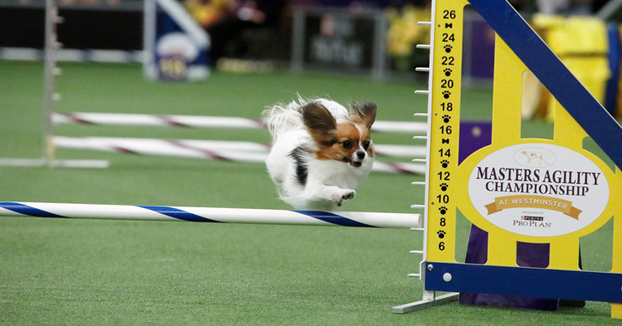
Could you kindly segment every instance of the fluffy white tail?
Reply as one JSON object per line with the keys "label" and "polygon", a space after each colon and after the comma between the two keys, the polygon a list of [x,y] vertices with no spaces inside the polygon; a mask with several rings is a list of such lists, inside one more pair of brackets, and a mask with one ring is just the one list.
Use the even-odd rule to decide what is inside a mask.
{"label": "fluffy white tail", "polygon": [[299,108],[307,102],[303,99],[299,97],[299,102],[293,101],[288,104],[278,104],[263,111],[262,114],[263,119],[266,124],[271,135],[274,144],[279,136],[289,131],[294,130],[303,129],[304,126]]}
{"label": "fluffy white tail", "polygon": [[280,135],[292,130],[301,130],[305,129],[300,108],[311,102],[318,102],[326,108],[333,116],[338,124],[347,119],[349,112],[345,107],[331,100],[321,98],[309,100],[299,96],[298,101],[293,101],[288,104],[278,104],[263,111],[262,116],[264,121],[268,127],[270,134],[272,135],[273,143],[275,143]]}

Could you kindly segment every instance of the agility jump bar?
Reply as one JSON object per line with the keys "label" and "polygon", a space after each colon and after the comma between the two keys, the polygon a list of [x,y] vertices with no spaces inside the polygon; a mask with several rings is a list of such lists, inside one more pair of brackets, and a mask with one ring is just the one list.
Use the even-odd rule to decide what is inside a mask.
{"label": "agility jump bar", "polygon": [[[222,142],[217,148],[207,141],[198,141],[186,140],[170,141],[154,139],[110,138],[87,137],[79,138],[55,136],[52,141],[55,147],[82,150],[88,150],[112,152],[130,154],[164,156],[180,157],[237,162],[265,163],[269,153],[265,150],[261,152],[242,150],[231,145],[226,149],[222,148]],[[426,174],[426,168],[424,164],[402,163],[387,163],[376,160],[371,171],[378,172],[400,174]]]}
{"label": "agility jump bar", "polygon": [[[74,113],[54,113],[52,119],[54,124],[68,123],[72,124],[105,125],[144,126],[157,126],[180,127],[203,128],[232,128],[255,129],[262,129],[266,127],[262,120],[237,117],[203,116],[181,115],[159,115],[137,114],[105,113],[84,113],[76,112]],[[377,132],[398,133],[424,134],[427,133],[427,123],[419,122],[379,121],[375,121],[372,130]]]}
{"label": "agility jump bar", "polygon": [[225,223],[266,224],[331,226],[390,228],[421,228],[421,218],[418,214],[365,212],[331,212],[233,208],[185,207],[151,206],[75,204],[59,203],[11,202],[0,202],[0,216],[25,216],[47,218],[106,219],[117,220],[174,221]]}
{"label": "agility jump bar", "polygon": [[[146,138],[104,137],[71,137],[57,136],[53,138],[55,146],[72,148],[82,146],[89,147],[110,146],[140,148],[184,148],[211,151],[230,151],[268,153],[273,145],[258,142],[240,141],[195,140],[185,139],[169,140]],[[415,157],[424,157],[428,154],[425,146],[391,145],[374,144],[373,148],[376,155],[381,156],[414,158]]]}

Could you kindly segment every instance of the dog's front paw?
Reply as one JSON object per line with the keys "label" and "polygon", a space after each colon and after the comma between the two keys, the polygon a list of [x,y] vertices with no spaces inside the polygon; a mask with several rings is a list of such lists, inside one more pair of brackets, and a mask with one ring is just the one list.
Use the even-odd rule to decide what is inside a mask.
{"label": "dog's front paw", "polygon": [[353,199],[356,193],[354,190],[346,190],[344,194],[342,195],[342,199],[344,200],[348,200]]}
{"label": "dog's front paw", "polygon": [[345,189],[347,190],[343,190],[342,195],[341,193],[341,198],[338,202],[337,204],[340,208],[342,206],[343,202],[343,201],[353,199],[356,193],[354,190]]}

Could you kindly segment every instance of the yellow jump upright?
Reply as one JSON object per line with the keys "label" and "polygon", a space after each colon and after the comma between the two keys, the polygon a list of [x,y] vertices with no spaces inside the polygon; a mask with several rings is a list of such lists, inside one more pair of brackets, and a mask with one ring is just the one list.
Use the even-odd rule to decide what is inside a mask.
{"label": "yellow jump upright", "polygon": [[[539,298],[599,301],[611,302],[613,318],[622,318],[622,190],[622,129],[505,0],[436,0],[433,4],[431,27],[428,116],[428,172],[426,184],[424,261],[422,271],[426,291],[441,291],[506,295]],[[492,126],[491,143],[459,162],[460,138],[460,110],[464,8],[471,4],[496,32]],[[552,139],[526,138],[521,135],[521,116],[523,83],[528,73],[533,73],[559,102],[554,109],[554,133]],[[614,220],[613,253],[613,268],[609,273],[581,271],[579,267],[579,239],[596,231],[612,219]],[[489,234],[485,264],[460,264],[455,261],[456,218],[458,210],[477,227]],[[544,268],[519,267],[517,260],[517,243],[549,244],[548,265]],[[591,138],[606,154],[598,155],[585,148],[586,138]]]}

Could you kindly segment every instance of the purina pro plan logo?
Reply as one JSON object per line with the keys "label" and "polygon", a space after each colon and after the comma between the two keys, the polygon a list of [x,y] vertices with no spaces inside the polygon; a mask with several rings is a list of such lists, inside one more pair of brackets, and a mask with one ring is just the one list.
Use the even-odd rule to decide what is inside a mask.
{"label": "purina pro plan logo", "polygon": [[521,235],[541,237],[559,236],[580,230],[595,221],[603,213],[609,198],[609,187],[606,178],[597,165],[584,156],[572,150],[555,145],[538,143],[515,145],[501,149],[484,158],[474,169],[469,179],[468,190],[471,201],[479,213],[493,224],[507,231]]}

